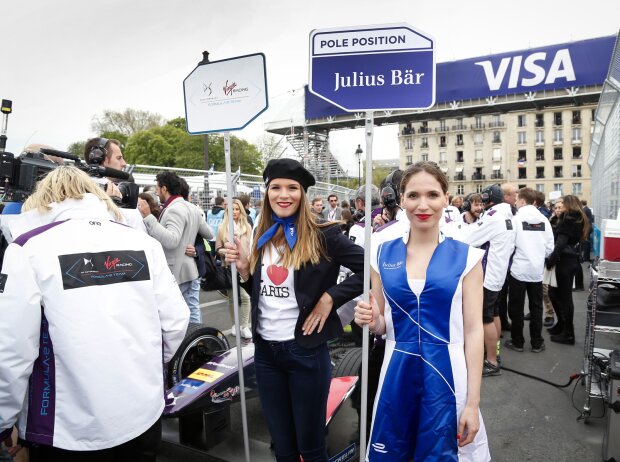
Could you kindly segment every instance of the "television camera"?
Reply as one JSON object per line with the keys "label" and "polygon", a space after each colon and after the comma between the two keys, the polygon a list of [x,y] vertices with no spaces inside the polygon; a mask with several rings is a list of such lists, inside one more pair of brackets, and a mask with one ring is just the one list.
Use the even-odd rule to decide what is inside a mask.
{"label": "television camera", "polygon": [[[3,202],[22,202],[34,191],[37,182],[60,164],[50,160],[49,156],[69,160],[78,168],[95,178],[112,178],[122,180],[116,184],[123,197],[113,199],[119,207],[128,208],[136,208],[138,199],[139,186],[133,182],[131,175],[126,172],[93,164],[89,165],[73,154],[58,150],[42,148],[37,152],[29,152],[16,156],[12,153],[5,151],[6,141],[6,129],[8,116],[12,111],[12,102],[8,100],[2,100],[1,111],[3,115],[3,120],[0,138],[0,196]],[[105,191],[107,182],[101,185]]]}

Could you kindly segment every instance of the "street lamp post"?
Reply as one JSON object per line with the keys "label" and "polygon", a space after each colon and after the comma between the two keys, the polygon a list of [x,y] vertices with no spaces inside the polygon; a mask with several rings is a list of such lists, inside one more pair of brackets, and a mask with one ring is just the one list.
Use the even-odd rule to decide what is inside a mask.
{"label": "street lamp post", "polygon": [[360,144],[358,144],[358,148],[356,149],[355,154],[357,156],[358,162],[358,187],[362,186],[361,185],[361,155],[363,151]]}

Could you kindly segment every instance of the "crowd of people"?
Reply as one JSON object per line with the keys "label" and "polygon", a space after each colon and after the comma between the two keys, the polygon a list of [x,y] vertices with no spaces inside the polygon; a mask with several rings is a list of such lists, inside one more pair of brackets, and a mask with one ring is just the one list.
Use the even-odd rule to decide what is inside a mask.
{"label": "crowd of people", "polygon": [[[593,217],[590,209],[572,194],[547,205],[543,193],[509,184],[489,186],[480,192],[451,198],[446,175],[433,162],[421,162],[391,173],[380,186],[361,185],[350,202],[331,194],[324,198],[307,196],[316,179],[295,159],[270,160],[264,171],[265,197],[251,205],[249,196],[215,198],[213,207],[206,212],[192,203],[188,184],[174,172],[160,172],[153,187],[143,189],[133,214],[119,211],[113,199],[121,193],[112,180],[105,192],[76,167],[62,166],[49,173],[24,205],[3,261],[0,297],[4,317],[0,327],[0,437],[9,445],[14,424],[22,442],[30,447],[31,460],[127,460],[154,460],[160,438],[160,418],[163,405],[162,360],[169,360],[182,340],[189,322],[202,323],[199,301],[204,252],[214,252],[224,265],[236,264],[240,285],[239,325],[230,331],[253,343],[259,395],[278,461],[326,461],[325,414],[332,370],[326,342],[340,335],[345,324],[368,325],[374,339],[369,395],[370,419],[368,461],[449,460],[490,461],[486,432],[479,409],[481,378],[501,375],[501,331],[511,333],[502,346],[518,352],[525,351],[525,321],[529,321],[530,350],[540,355],[546,348],[542,329],[547,326],[552,343],[575,345],[572,291],[584,287],[580,262],[591,257],[588,244]],[[119,142],[98,137],[86,144],[84,159],[122,170],[124,162]],[[365,248],[370,252],[371,302],[362,302]],[[228,200],[232,201],[233,241],[228,238]],[[133,381],[130,388],[112,379],[120,376]],[[371,245],[365,245],[366,226],[371,226]],[[367,205],[371,210],[371,225],[365,222]],[[366,204],[366,189],[370,188],[371,204]],[[525,313],[525,295],[529,302],[529,313]]]}

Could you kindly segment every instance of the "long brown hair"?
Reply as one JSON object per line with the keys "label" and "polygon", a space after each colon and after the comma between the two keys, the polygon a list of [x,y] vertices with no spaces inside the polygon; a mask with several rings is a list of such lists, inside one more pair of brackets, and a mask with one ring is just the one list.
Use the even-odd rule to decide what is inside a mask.
{"label": "long brown hair", "polygon": [[579,215],[583,223],[582,238],[581,240],[584,241],[588,239],[589,235],[590,227],[588,218],[583,209],[581,202],[577,196],[571,195],[567,195],[562,198],[562,200],[565,210],[564,215],[571,213],[574,215]]}
{"label": "long brown hair", "polygon": [[[297,241],[295,247],[291,250],[286,242],[282,228],[280,227],[271,242],[278,248],[282,248],[282,264],[287,267],[292,266],[296,271],[307,263],[316,264],[320,261],[321,257],[328,258],[320,229],[334,224],[333,222],[325,223],[318,223],[316,215],[312,213],[305,190],[300,186],[301,196],[296,222],[297,230]],[[258,240],[274,222],[272,216],[273,211],[268,196],[269,185],[265,193],[261,215],[253,241],[250,256],[250,269],[253,274],[258,261],[263,255],[265,247],[258,249],[257,244]]]}

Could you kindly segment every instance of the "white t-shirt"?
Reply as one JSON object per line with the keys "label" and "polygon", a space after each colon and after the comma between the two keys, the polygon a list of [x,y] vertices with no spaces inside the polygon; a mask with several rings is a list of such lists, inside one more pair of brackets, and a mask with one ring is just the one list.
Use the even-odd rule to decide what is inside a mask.
{"label": "white t-shirt", "polygon": [[295,328],[299,314],[299,308],[294,291],[294,270],[292,266],[287,268],[281,265],[281,257],[273,244],[269,243],[262,260],[259,298],[258,307],[258,321],[257,332],[264,339],[270,341],[286,341],[294,339]]}

